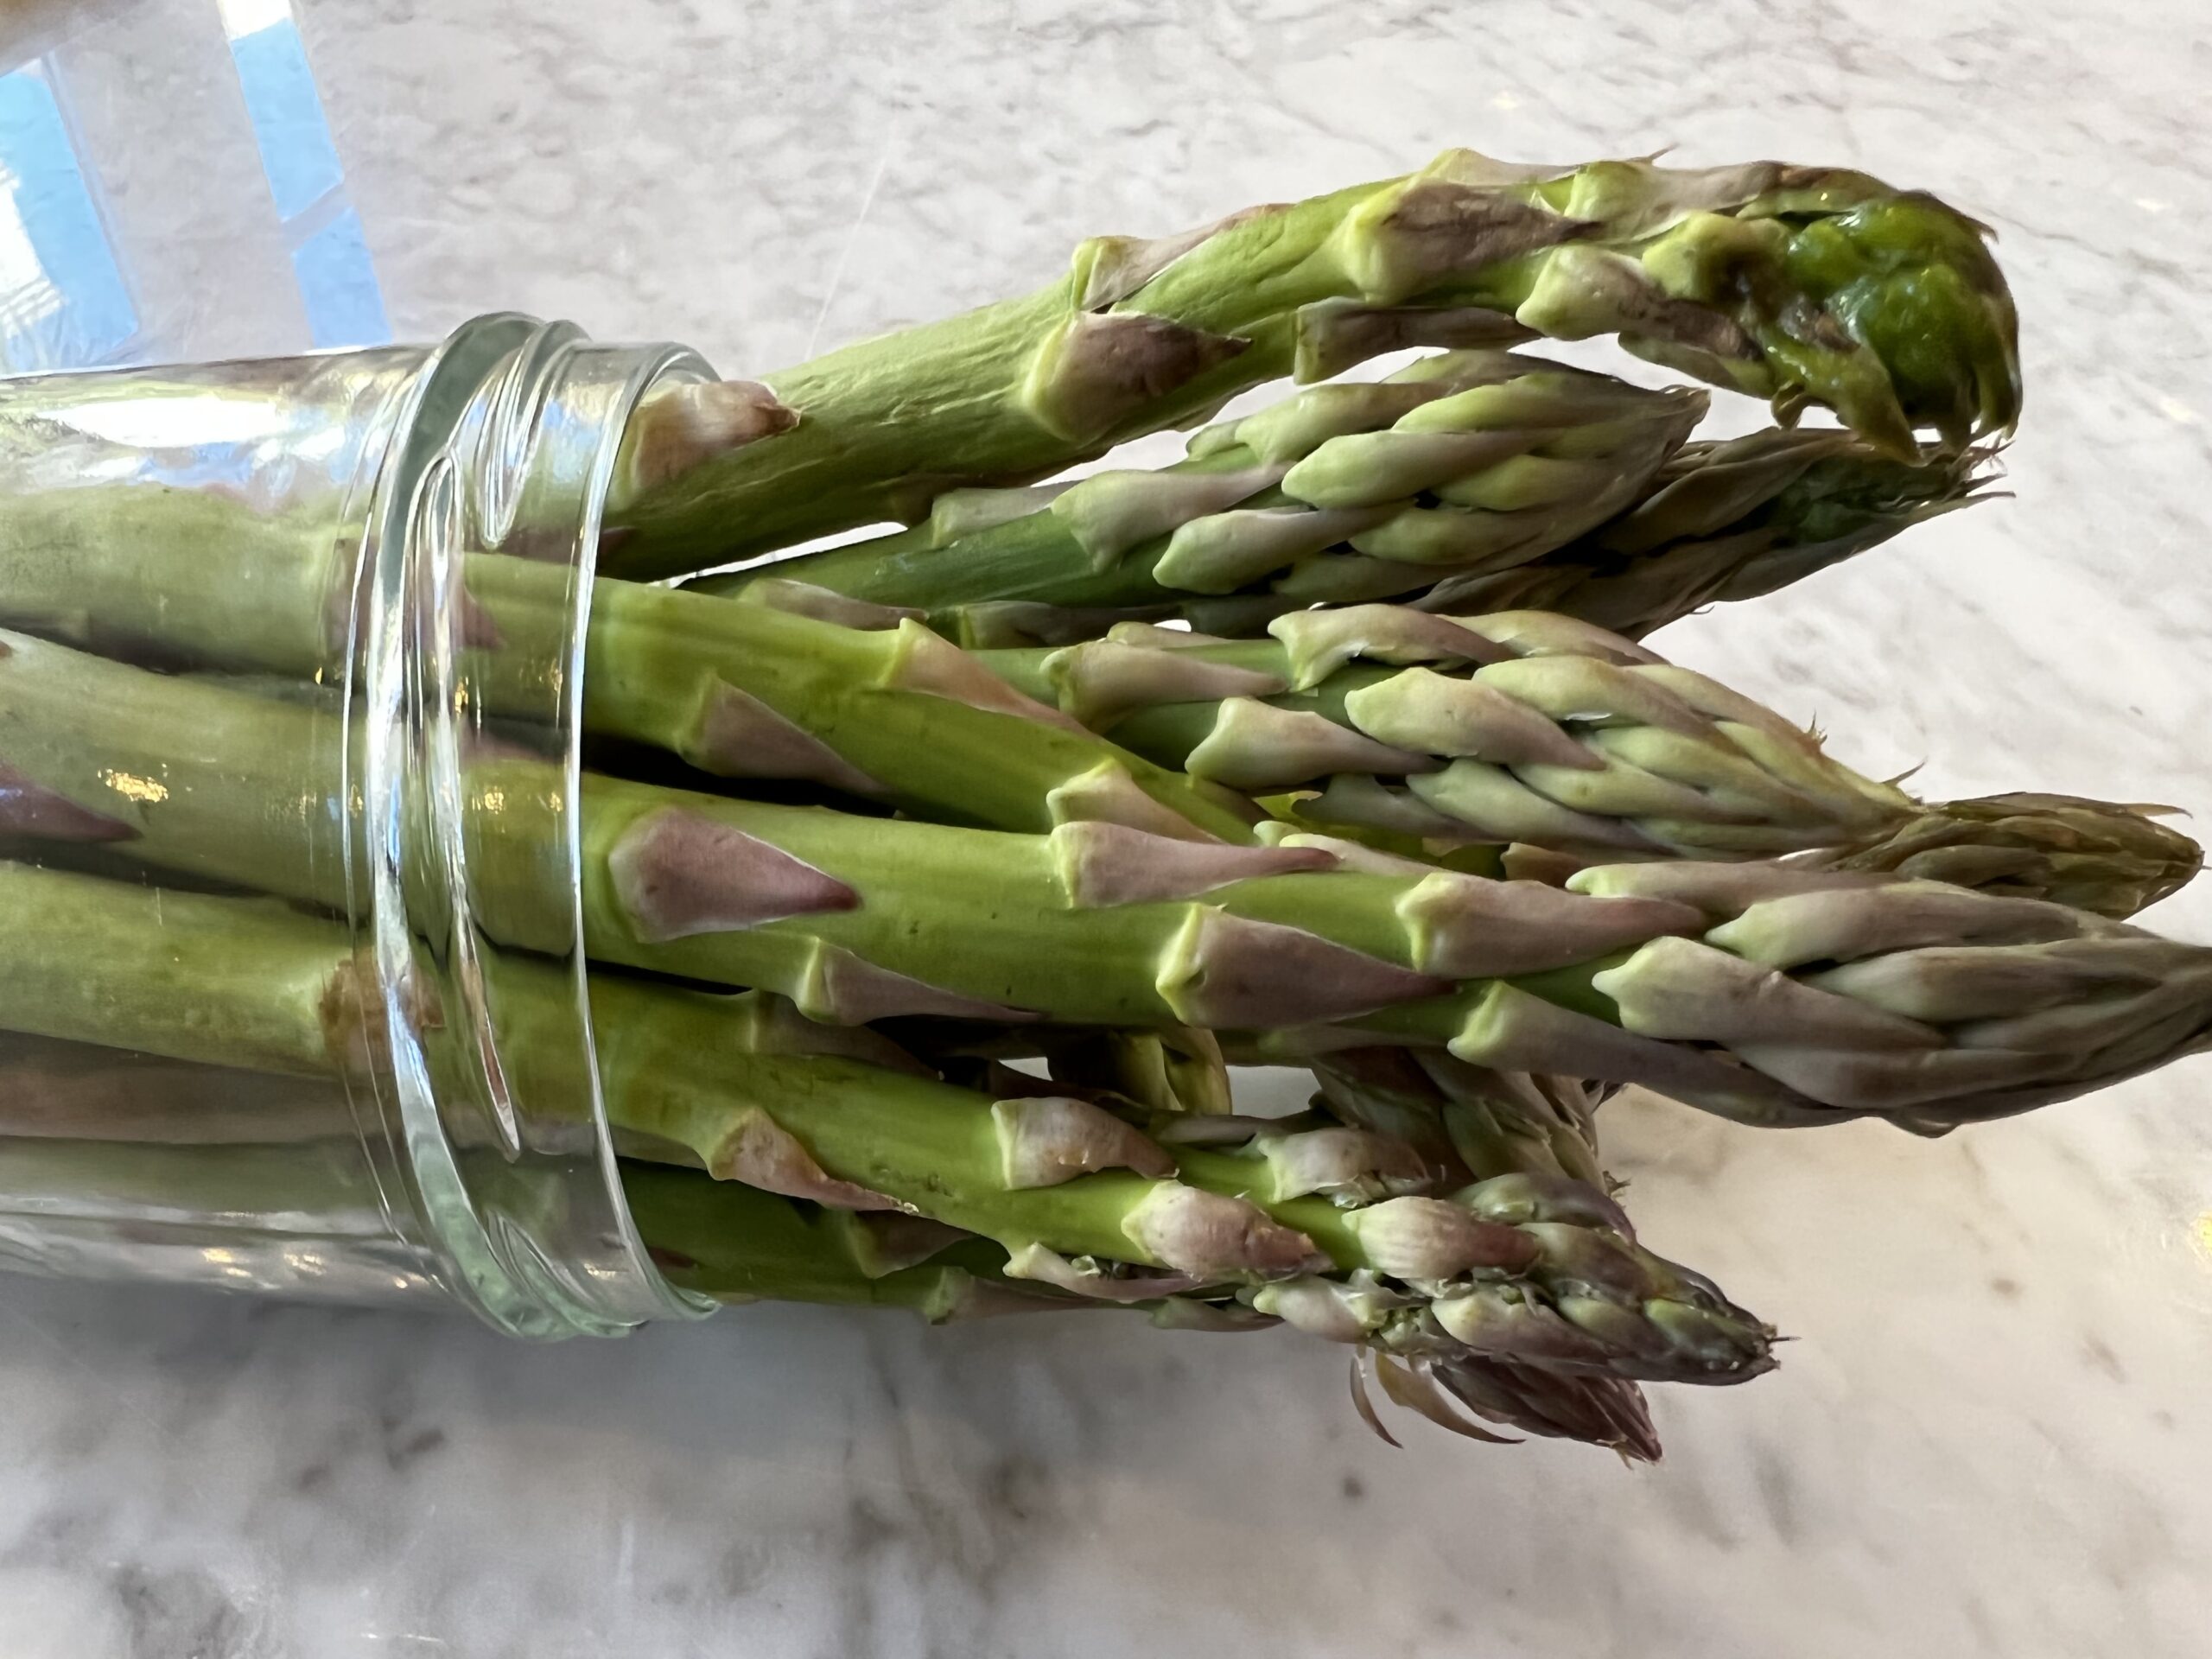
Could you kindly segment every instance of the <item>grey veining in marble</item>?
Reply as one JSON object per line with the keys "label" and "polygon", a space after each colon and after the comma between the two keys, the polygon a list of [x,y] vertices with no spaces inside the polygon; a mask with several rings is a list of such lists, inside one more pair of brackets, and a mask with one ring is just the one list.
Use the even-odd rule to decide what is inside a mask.
{"label": "grey veining in marble", "polygon": [[[1647,1235],[1796,1333],[1781,1372],[1742,1390],[1662,1395],[1668,1462],[1638,1473],[1575,1447],[1476,1448],[1429,1435],[1394,1453],[1358,1428],[1332,1351],[1272,1337],[1201,1338],[1080,1319],[929,1331],[888,1316],[758,1310],[621,1341],[529,1349],[451,1319],[273,1307],[137,1290],[0,1280],[0,1654],[10,1659],[430,1659],[434,1656],[1341,1655],[2183,1659],[2204,1652],[2212,1581],[2212,1065],[2200,1061],[2071,1107],[1925,1144],[1876,1127],[1762,1136],[1656,1104],[1616,1108],[1613,1150]],[[1953,795],[2024,784],[2174,802],[2212,820],[2212,588],[2204,548],[2212,459],[2212,192],[2203,181],[2212,21],[2198,0],[2152,0],[2109,22],[2056,0],[1711,0],[1709,4],[1294,0],[589,4],[582,0],[294,0],[393,330],[423,337],[493,306],[574,317],[598,334],[684,339],[732,373],[1039,281],[1085,232],[1169,231],[1238,205],[1405,168],[1448,143],[1550,159],[1672,145],[1700,162],[1780,152],[1933,186],[1993,223],[2023,305],[2031,398],[2006,501],[1958,516],[1799,590],[1673,630],[1669,650],[1832,730],[1845,758]],[[298,346],[307,327],[210,0],[18,7],[0,42],[55,54],[137,282],[148,349],[176,355]],[[2212,939],[2212,898],[2197,890],[2155,918],[2169,931]]]}

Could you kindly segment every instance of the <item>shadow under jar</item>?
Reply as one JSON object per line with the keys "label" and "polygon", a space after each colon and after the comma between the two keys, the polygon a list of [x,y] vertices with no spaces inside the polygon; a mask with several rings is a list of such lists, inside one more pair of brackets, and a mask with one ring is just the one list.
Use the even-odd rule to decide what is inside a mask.
{"label": "shadow under jar", "polygon": [[[352,1300],[455,1301],[518,1336],[607,1332],[707,1310],[652,1267],[626,1210],[600,1089],[583,965],[577,842],[581,668],[595,547],[628,416],[651,392],[713,375],[681,348],[593,345],[569,327],[503,315],[474,320],[438,346],[0,380],[0,1266],[69,1274],[201,1284]],[[461,577],[472,559],[524,557],[566,573],[530,638],[493,652]],[[219,677],[244,729],[179,732],[113,692],[121,664],[141,697]],[[527,761],[528,800],[470,788],[467,764],[485,751]],[[257,709],[282,724],[285,742],[256,741]],[[505,817],[526,818],[527,837],[495,833]]]}

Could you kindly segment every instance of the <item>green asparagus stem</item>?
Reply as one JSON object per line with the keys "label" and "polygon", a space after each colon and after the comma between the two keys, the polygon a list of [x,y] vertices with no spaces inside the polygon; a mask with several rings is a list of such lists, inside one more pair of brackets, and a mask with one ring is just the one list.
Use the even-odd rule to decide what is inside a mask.
{"label": "green asparagus stem", "polygon": [[915,1224],[894,1212],[871,1214],[805,1206],[759,1189],[680,1168],[626,1159],[620,1166],[624,1193],[633,1221],[659,1269],[675,1284],[728,1304],[769,1300],[907,1308],[935,1322],[1002,1312],[1080,1307],[1086,1303],[1045,1287],[1007,1281],[1002,1276],[1007,1254],[997,1246],[941,1228],[922,1237],[922,1259],[910,1262],[898,1235]]}
{"label": "green asparagus stem", "polygon": [[[1349,1041],[1440,1045],[1476,1065],[1635,1083],[1756,1122],[1815,1122],[1876,1112],[1924,1127],[2062,1099],[2195,1050],[2212,1025],[2212,954],[2057,906],[1869,874],[1743,865],[1633,863],[1583,869],[1564,892],[1536,882],[1352,868],[1325,847],[1237,848],[1177,841],[1109,824],[1076,823],[1037,838],[726,800],[590,776],[581,799],[585,947],[595,959],[786,995],[811,1017],[850,1023],[907,1014],[1260,1032],[1293,1055]],[[344,811],[317,768],[316,712],[129,669],[22,636],[0,637],[0,762],[35,788],[115,826],[149,862],[243,880],[331,906],[342,900]],[[544,895],[566,891],[559,775],[536,762],[493,758],[466,769],[464,822],[480,921],[494,937],[524,948],[567,949],[565,923]]]}
{"label": "green asparagus stem", "polygon": [[0,1138],[196,1145],[275,1144],[353,1136],[355,1121],[342,1090],[276,1073],[194,1064],[0,1031]]}
{"label": "green asparagus stem", "polygon": [[1127,1100],[1153,1111],[1224,1115],[1233,1111],[1232,1086],[1223,1052],[1212,1032],[1187,1027],[1168,1027],[1146,1030],[1075,1028],[1056,1032],[1048,1050],[1053,1079],[1061,1084],[1085,1087]]}
{"label": "green asparagus stem", "polygon": [[[607,580],[598,584],[586,638],[583,720],[588,732],[666,748],[702,771],[724,776],[796,777],[941,819],[1029,831],[1095,817],[1235,842],[1250,839],[1251,809],[1234,796],[1144,761],[1015,694],[912,620],[888,629],[852,626],[768,607],[724,606],[697,595]],[[467,589],[501,634],[498,645],[474,655],[494,709],[524,701],[522,689],[502,694],[515,676],[553,655],[565,613],[563,595],[542,569],[512,558],[476,557],[467,565]]]}
{"label": "green asparagus stem", "polygon": [[696,467],[727,456],[743,447],[786,432],[798,422],[797,413],[778,401],[767,387],[748,381],[696,382],[671,379],[647,395],[632,413],[624,430],[607,493],[607,512],[619,519],[639,497],[667,486]]}
{"label": "green asparagus stem", "polygon": [[1952,442],[2012,425],[2019,401],[2013,308],[1978,227],[1931,200],[1855,174],[1763,163],[1693,172],[1618,160],[1573,168],[1516,168],[1453,149],[1414,175],[1245,213],[1164,242],[1102,237],[1078,247],[1069,275],[1030,296],[843,349],[767,379],[800,420],[793,430],[699,465],[635,501],[610,566],[624,575],[661,576],[742,558],[857,524],[916,517],[944,489],[1039,479],[1134,435],[1201,417],[1236,392],[1288,373],[1319,379],[1369,354],[1414,344],[1497,345],[1532,334],[1571,339],[1618,333],[1631,349],[1791,409],[1818,401],[1891,452],[1910,454],[1913,428],[1931,425]]}
{"label": "green asparagus stem", "polygon": [[[1766,1331],[1698,1281],[1523,1182],[1485,1183],[1443,1198],[1421,1196],[1430,1176],[1407,1148],[1339,1130],[1288,1135],[1229,1118],[1184,1118],[1211,1128],[1210,1150],[1158,1139],[1076,1098],[994,1100],[852,1057],[853,1039],[821,1033],[841,1052],[808,1052],[808,1029],[759,997],[730,1000],[597,976],[588,988],[607,1116],[626,1151],[845,1210],[904,1210],[996,1242],[1009,1253],[1007,1273],[1110,1300],[1157,1300],[1218,1284],[1251,1287],[1302,1327],[1376,1344],[1413,1359],[1493,1352],[1592,1374],[1729,1382],[1767,1368]],[[372,1012],[392,1005],[356,960],[344,930],[261,903],[141,889],[71,874],[0,863],[0,1023],[43,1038],[109,1042],[170,1058],[343,1077],[376,1066],[392,1033]],[[554,1046],[532,1040],[541,1020],[565,1020],[568,976],[524,961],[492,961],[489,1003],[515,1101],[573,1111],[579,1092]],[[467,1042],[419,985],[399,999],[417,1039],[440,1049]]]}
{"label": "green asparagus stem", "polygon": [[[1232,798],[1135,758],[1045,708],[1029,703],[916,623],[885,631],[613,582],[598,583],[585,638],[582,721],[594,734],[664,748],[709,773],[797,778],[954,821],[1043,831],[1063,821],[1098,817],[1246,841],[1252,811]],[[224,498],[170,489],[91,486],[15,499],[0,521],[0,621],[71,639],[119,641],[137,656],[276,673],[312,684],[343,670],[353,556],[327,528],[269,518]],[[549,721],[559,715],[575,572],[515,557],[471,556],[455,601],[461,672],[483,715]]]}
{"label": "green asparagus stem", "polygon": [[[52,1045],[82,1051],[84,1073],[103,1067],[168,1091],[141,1105],[122,1101],[124,1120],[85,1114],[83,1140],[50,1135],[6,1142],[0,1165],[0,1204],[58,1230],[79,1221],[99,1228],[85,1255],[97,1262],[120,1229],[137,1262],[152,1248],[221,1258],[199,1275],[231,1288],[277,1289],[294,1295],[389,1296],[394,1289],[429,1288],[418,1260],[396,1242],[378,1252],[391,1225],[382,1197],[355,1141],[342,1090],[333,1084],[166,1061],[86,1046]],[[905,1215],[826,1211],[691,1171],[623,1160],[620,1173],[633,1222],[660,1269],[677,1285],[727,1303],[764,1300],[906,1307],[934,1321],[1010,1312],[1100,1306],[1049,1287],[1005,1280],[1003,1249]],[[336,1102],[337,1123],[316,1137],[288,1122],[272,1143],[237,1139],[197,1111],[184,1123],[147,1120],[241,1079],[253,1090],[327,1095]],[[0,1061],[12,1097],[49,1081]],[[0,1053],[11,1055],[30,1039],[3,1033]],[[350,1270],[361,1255],[383,1255],[373,1270]]]}
{"label": "green asparagus stem", "polygon": [[[1383,598],[1426,588],[1451,574],[1522,563],[1560,547],[1631,505],[1705,410],[1705,396],[1678,388],[1650,392],[1605,377],[1504,353],[1458,352],[1421,359],[1386,381],[1316,387],[1262,413],[1199,433],[1187,461],[1158,471],[1107,471],[1058,490],[963,491],[941,498],[924,525],[769,566],[773,580],[798,580],[864,601],[921,609],[938,629],[974,641],[983,630],[1039,613],[1173,614],[1194,594],[1226,594],[1259,587],[1285,603]],[[759,570],[701,580],[705,592],[741,595]]]}

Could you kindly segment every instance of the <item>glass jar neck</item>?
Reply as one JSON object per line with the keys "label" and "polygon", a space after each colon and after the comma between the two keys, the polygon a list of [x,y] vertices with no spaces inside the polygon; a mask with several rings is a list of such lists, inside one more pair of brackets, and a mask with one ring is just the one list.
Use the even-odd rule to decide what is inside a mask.
{"label": "glass jar neck", "polygon": [[[359,801],[363,824],[348,918],[391,1037],[391,1067],[374,1085],[376,1122],[420,1222],[446,1265],[449,1288],[499,1329],[527,1337],[616,1332],[651,1319],[697,1315],[706,1305],[668,1285],[649,1260],[629,1218],[602,1103],[582,938],[582,691],[594,563],[604,508],[629,414],[658,385],[713,377],[702,359],[676,346],[593,345],[570,325],[495,315],[465,323],[425,360],[378,480],[348,607],[359,739],[347,744],[346,798]],[[514,930],[489,925],[469,760],[487,747],[535,758],[544,791],[527,868],[528,954],[513,949]],[[467,594],[472,560],[522,557],[568,572],[566,607],[531,640],[494,639]],[[517,907],[512,849],[504,849],[500,906]],[[501,696],[484,696],[480,680],[498,673]]]}

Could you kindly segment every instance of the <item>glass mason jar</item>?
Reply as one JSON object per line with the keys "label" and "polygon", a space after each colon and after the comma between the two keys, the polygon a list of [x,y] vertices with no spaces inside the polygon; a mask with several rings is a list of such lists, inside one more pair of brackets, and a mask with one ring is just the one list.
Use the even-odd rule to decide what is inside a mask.
{"label": "glass mason jar", "polygon": [[[454,1300],[518,1336],[607,1332],[707,1309],[656,1271],[628,1218],[599,1090],[582,964],[576,835],[582,650],[601,524],[629,415],[653,391],[714,376],[683,348],[592,345],[571,327],[497,315],[467,323],[442,343],[193,366],[41,376],[0,382],[0,652],[92,677],[0,678],[0,1265],[51,1273],[193,1283],[349,1300]],[[226,999],[243,968],[194,901],[223,886],[204,872],[148,874],[129,854],[133,810],[213,788],[245,766],[270,810],[226,854],[268,868],[300,942],[291,980],[300,1029],[280,1029]],[[213,674],[313,720],[312,744],[240,760],[236,743],[143,740],[93,664],[117,659],[173,673]],[[498,869],[498,904],[528,925],[486,928],[486,856],[460,769],[480,745],[537,758],[543,855]],[[557,567],[540,634],[488,684],[461,571],[486,555]],[[128,1008],[98,970],[103,952],[124,947],[162,969]],[[262,556],[250,605],[221,554],[245,541]],[[39,783],[89,766],[99,787],[62,798]],[[269,1060],[246,1071],[211,1062],[244,1046]],[[88,921],[79,899],[94,879],[102,913]],[[103,739],[70,747],[71,723]]]}

